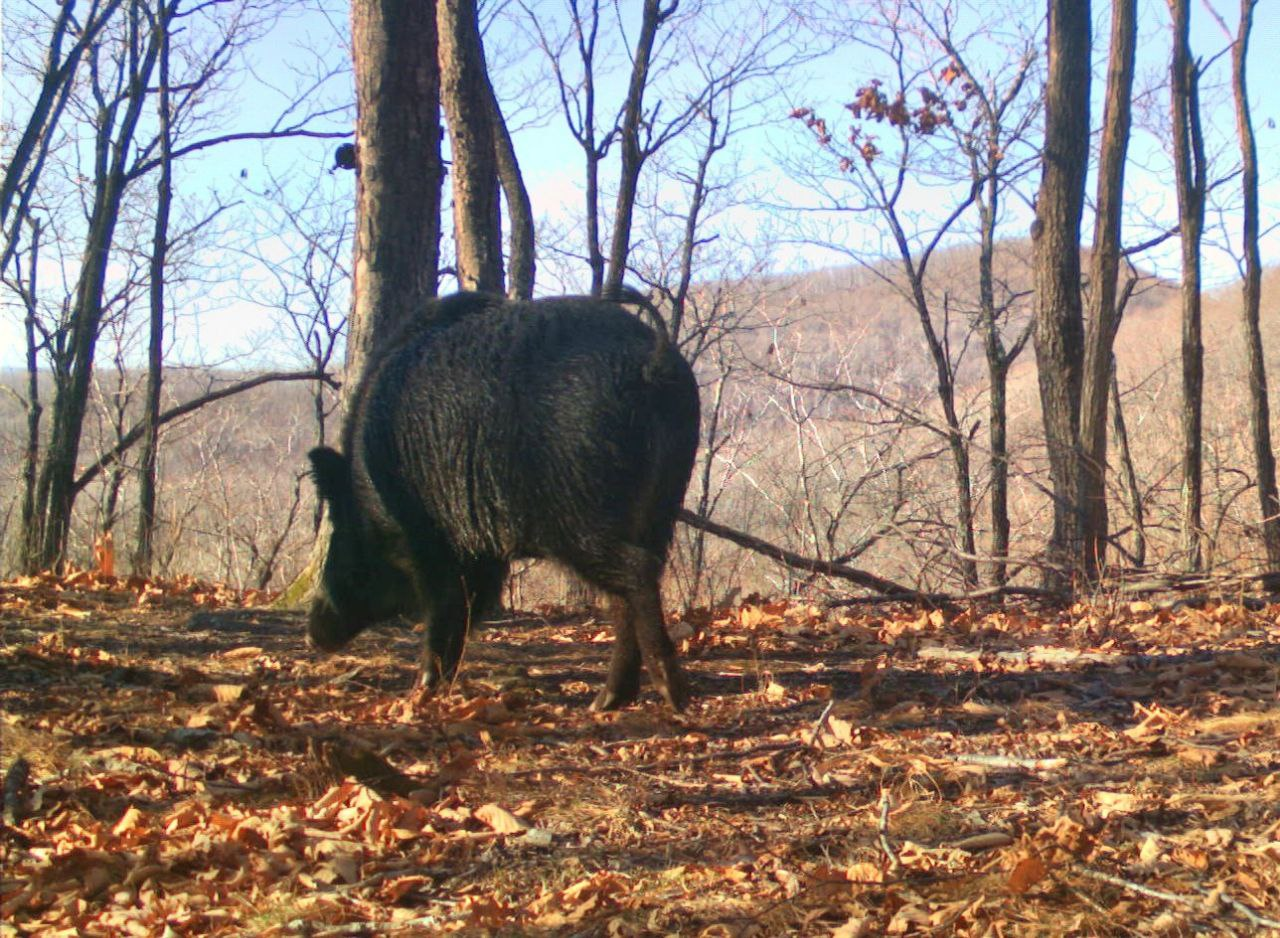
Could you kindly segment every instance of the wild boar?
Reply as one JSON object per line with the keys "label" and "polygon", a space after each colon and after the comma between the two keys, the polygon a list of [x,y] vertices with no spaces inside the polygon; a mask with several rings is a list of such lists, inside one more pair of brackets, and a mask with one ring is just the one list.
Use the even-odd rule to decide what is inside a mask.
{"label": "wild boar", "polygon": [[470,625],[497,601],[510,560],[552,557],[575,572],[611,599],[616,637],[606,683],[591,706],[608,710],[633,702],[639,694],[641,660],[662,697],[677,711],[687,702],[686,682],[663,623],[659,583],[699,441],[699,395],[692,369],[669,340],[653,309],[656,331],[616,302],[582,297],[558,297],[519,302],[482,294],[462,293],[434,301],[424,315],[373,353],[344,426],[341,453],[323,446],[309,453],[314,480],[333,522],[327,557],[308,619],[309,641],[321,651],[340,648],[369,626],[403,614],[426,624],[423,680],[431,687],[454,675]]}

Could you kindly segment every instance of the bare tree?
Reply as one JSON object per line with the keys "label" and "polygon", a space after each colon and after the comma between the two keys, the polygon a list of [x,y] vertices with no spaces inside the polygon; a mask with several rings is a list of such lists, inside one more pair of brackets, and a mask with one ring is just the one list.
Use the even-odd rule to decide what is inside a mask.
{"label": "bare tree", "polygon": [[[601,20],[600,0],[566,0],[570,21],[570,30],[562,37],[554,38],[534,9],[522,2],[522,9],[537,34],[540,47],[550,63],[567,127],[584,154],[584,213],[587,263],[590,273],[590,294],[598,296],[603,290],[605,263],[600,234],[600,168],[616,136],[615,127],[602,131],[597,124],[597,99],[596,78]],[[567,63],[567,48],[572,45],[576,51],[581,75]]]}
{"label": "bare tree", "polygon": [[[309,371],[321,376],[330,372],[346,331],[351,283],[349,264],[352,230],[348,192],[317,184],[299,194],[274,176],[259,194],[263,216],[273,222],[267,245],[254,245],[247,253],[268,276],[269,284],[252,286],[246,293],[247,300],[280,313],[291,335],[290,347],[301,355]],[[318,377],[311,388],[311,412],[314,446],[329,443],[329,419],[337,403],[330,382]],[[323,506],[317,501],[312,518],[312,531],[319,531]],[[281,239],[288,245],[282,257],[273,249]]]}
{"label": "bare tree", "polygon": [[36,521],[41,526],[38,552],[25,560],[27,569],[43,569],[54,565],[64,554],[74,496],[73,482],[92,374],[94,354],[104,311],[103,292],[117,222],[127,182],[128,163],[159,48],[156,35],[146,28],[142,0],[130,0],[126,7],[122,41],[116,61],[107,63],[99,46],[90,48],[88,59],[92,93],[98,105],[92,205],[72,314],[70,332],[69,380],[53,400],[51,434],[37,489]]}
{"label": "bare tree", "polygon": [[1083,451],[1081,470],[1081,507],[1084,512],[1083,555],[1084,572],[1090,576],[1100,575],[1105,566],[1108,525],[1106,493],[1107,449],[1107,400],[1112,384],[1114,338],[1120,322],[1117,305],[1117,283],[1121,251],[1121,225],[1124,173],[1128,147],[1136,38],[1136,5],[1134,0],[1113,0],[1110,55],[1099,169],[1094,238],[1091,260],[1089,311],[1081,392],[1080,440]]}
{"label": "bare tree", "polygon": [[1181,538],[1185,569],[1193,572],[1203,567],[1202,475],[1203,451],[1203,358],[1201,298],[1201,240],[1203,231],[1206,188],[1205,152],[1199,113],[1199,65],[1191,56],[1189,46],[1189,0],[1168,0],[1173,24],[1173,47],[1170,66],[1170,93],[1173,135],[1173,148],[1182,256],[1182,434],[1183,438]]}
{"label": "bare tree", "polygon": [[173,142],[170,88],[170,30],[178,0],[167,2],[161,1],[154,12],[153,30],[158,42],[158,81],[157,94],[159,171],[157,181],[155,216],[149,270],[149,318],[147,364],[147,383],[144,406],[144,437],[139,469],[139,480],[137,532],[132,565],[134,572],[144,576],[151,575],[154,553],[158,447],[164,350],[166,261],[169,248],[169,226],[172,201],[172,146]]}
{"label": "bare tree", "polygon": [[[678,8],[679,0],[671,0],[665,8],[659,0],[643,0],[642,21],[632,55],[632,71],[618,129],[621,157],[613,229],[603,290],[607,294],[616,293],[623,285],[630,246],[632,218],[640,175],[644,162],[664,142],[662,133],[654,137],[653,128],[657,115],[655,110],[646,114],[644,96],[648,83],[655,38],[660,27],[669,20]],[[645,138],[641,137],[642,125],[649,130]]]}
{"label": "bare tree", "polygon": [[1239,20],[1234,37],[1220,15],[1208,7],[1231,42],[1231,79],[1241,160],[1241,189],[1243,198],[1241,244],[1243,257],[1242,322],[1245,336],[1250,407],[1250,426],[1263,541],[1269,571],[1275,580],[1269,588],[1280,589],[1280,492],[1277,488],[1276,458],[1270,431],[1270,408],[1260,319],[1262,264],[1259,246],[1259,166],[1246,80],[1248,52],[1257,0],[1241,0]]}
{"label": "bare tree", "polygon": [[[39,91],[22,134],[9,156],[0,188],[0,228],[6,229],[3,256],[0,260],[0,268],[7,266],[18,236],[18,224],[27,214],[30,199],[38,182],[58,122],[69,98],[74,80],[85,50],[90,48],[121,4],[123,0],[92,0],[80,23],[76,15],[76,0],[64,0],[51,25],[46,56],[41,76]],[[10,228],[10,213],[16,197],[19,203]],[[72,44],[64,51],[63,47],[70,37]]]}
{"label": "bare tree", "polygon": [[[966,586],[976,587],[978,580],[969,432],[963,427],[957,403],[956,366],[949,335],[950,301],[946,293],[940,299],[930,290],[929,264],[959,220],[975,202],[981,184],[973,180],[930,232],[917,231],[904,204],[910,178],[920,169],[917,148],[928,149],[936,132],[952,123],[948,101],[928,87],[922,89],[923,104],[913,110],[907,103],[908,86],[885,93],[881,80],[873,79],[858,89],[849,109],[853,117],[848,150],[837,144],[825,120],[808,108],[797,108],[792,114],[809,128],[820,148],[831,154],[845,179],[852,185],[855,195],[848,199],[823,181],[820,190],[830,210],[873,213],[887,229],[899,280],[866,257],[854,257],[868,270],[887,280],[910,303],[930,357],[934,387],[946,426],[956,504],[955,527],[960,568]],[[904,43],[896,40],[891,47],[895,75],[906,75]],[[886,124],[895,146],[889,154],[869,128]],[[897,20],[885,24],[890,35],[897,35]]]}
{"label": "bare tree", "polygon": [[1080,288],[1080,233],[1089,151],[1091,12],[1089,0],[1049,0],[1048,63],[1045,139],[1037,213],[1032,232],[1035,255],[1036,313],[1035,345],[1040,393],[1053,494],[1053,530],[1049,545],[1050,567],[1046,567],[1046,586],[1060,587],[1065,579],[1081,572],[1084,552],[1084,516],[1080,502],[1082,455],[1078,432],[1081,403],[1084,332]]}
{"label": "bare tree", "polygon": [[1007,342],[1004,328],[1017,298],[1006,288],[998,300],[995,266],[997,228],[1003,202],[1027,173],[1033,160],[1018,157],[1018,148],[1024,145],[1040,108],[1023,100],[1036,59],[1032,36],[1021,37],[1019,53],[1011,72],[995,74],[984,80],[968,62],[968,57],[954,36],[951,15],[913,4],[916,15],[951,58],[944,73],[951,85],[957,77],[965,81],[963,101],[974,108],[967,120],[953,111],[950,126],[959,147],[967,159],[979,215],[978,316],[987,366],[988,386],[988,440],[990,469],[991,579],[997,586],[1006,582],[1011,526],[1008,507],[1009,477],[1007,384],[1009,370],[1024,349],[1034,327],[1034,318]]}
{"label": "bare tree", "polygon": [[[298,125],[280,122],[269,131],[220,133],[213,137],[199,137],[201,109],[207,108],[211,87],[245,45],[260,33],[280,10],[248,0],[225,4],[196,4],[182,11],[178,0],[129,0],[114,6],[115,15],[101,27],[80,56],[79,69],[67,86],[66,106],[75,109],[83,119],[51,143],[52,122],[46,122],[45,137],[20,189],[18,216],[35,211],[48,212],[51,189],[42,190],[38,202],[32,201],[38,165],[51,146],[63,146],[70,157],[62,162],[74,172],[74,162],[90,149],[89,186],[77,181],[74,189],[88,198],[80,228],[82,240],[74,294],[64,314],[36,340],[52,366],[54,391],[50,415],[51,428],[39,477],[26,542],[33,546],[23,563],[28,568],[50,566],[64,557],[75,494],[75,471],[92,379],[96,346],[110,300],[106,294],[117,253],[130,247],[117,244],[117,226],[141,179],[171,159],[236,140],[302,135],[325,136],[305,126],[315,115],[307,113]],[[184,127],[188,135],[161,159],[160,135],[150,138],[144,119],[147,101],[156,93],[154,78],[161,42],[160,21],[194,16],[180,32],[195,37],[181,57],[185,71],[167,109],[171,128]],[[26,218],[15,217],[9,232],[25,231]],[[108,6],[95,3],[93,10],[103,12]],[[85,128],[90,137],[81,149]]]}

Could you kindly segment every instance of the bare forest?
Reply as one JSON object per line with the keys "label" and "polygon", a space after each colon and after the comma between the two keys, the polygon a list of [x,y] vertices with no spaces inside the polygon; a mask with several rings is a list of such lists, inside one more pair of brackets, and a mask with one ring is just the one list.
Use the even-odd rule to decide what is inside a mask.
{"label": "bare forest", "polygon": [[[1280,9],[1256,0],[130,0],[15,0],[4,4],[0,216],[0,729],[4,730],[0,938],[13,934],[1069,934],[1258,934],[1276,928],[1277,678],[1280,667],[1280,406],[1280,113],[1264,82],[1280,46]],[[610,604],[570,571],[544,559],[513,562],[491,624],[434,696],[410,673],[425,621],[403,621],[326,660],[303,648],[303,608],[324,590],[336,509],[307,453],[341,444],[360,384],[409,330],[458,290],[522,301],[566,295],[625,302],[691,365],[702,409],[692,473],[656,601],[657,556],[647,586],[664,653],[688,661],[691,708],[643,662],[669,707],[586,713],[610,641]],[[639,665],[633,610],[622,612],[608,680]]]}

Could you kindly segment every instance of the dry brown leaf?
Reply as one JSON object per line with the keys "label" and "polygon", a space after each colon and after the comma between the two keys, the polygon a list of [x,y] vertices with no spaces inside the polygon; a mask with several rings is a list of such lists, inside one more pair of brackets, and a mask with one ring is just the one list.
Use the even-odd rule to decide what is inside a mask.
{"label": "dry brown leaf", "polygon": [[221,657],[225,660],[232,661],[240,661],[259,657],[264,653],[264,649],[258,646],[242,646],[222,653]]}
{"label": "dry brown leaf", "polygon": [[1010,891],[1017,895],[1022,895],[1048,875],[1048,871],[1041,859],[1035,855],[1029,855],[1020,859],[1011,872],[1007,884]]}
{"label": "dry brown leaf", "polygon": [[507,834],[516,834],[525,832],[533,826],[495,803],[489,803],[475,809],[473,813],[476,818],[498,833]]}
{"label": "dry brown leaf", "polygon": [[118,836],[136,829],[142,825],[146,816],[137,807],[130,805],[112,829],[113,835]]}

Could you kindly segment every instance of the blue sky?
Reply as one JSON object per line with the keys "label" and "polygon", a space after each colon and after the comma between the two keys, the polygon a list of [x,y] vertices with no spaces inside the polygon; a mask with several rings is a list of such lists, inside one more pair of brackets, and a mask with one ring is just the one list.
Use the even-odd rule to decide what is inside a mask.
{"label": "blue sky", "polygon": [[[550,96],[543,95],[540,109],[515,108],[525,76],[537,75],[541,62],[526,26],[498,20],[487,35],[490,58],[517,125],[516,144],[536,212],[546,223],[572,228],[580,224],[582,158]],[[735,171],[744,185],[774,204],[801,203],[810,195],[779,167],[779,161],[798,155],[815,161],[822,158],[793,122],[778,119],[794,104],[815,105],[834,118],[859,84],[877,73],[873,54],[847,49],[800,67],[752,117],[762,124],[737,138]],[[224,90],[228,104],[213,132],[261,127],[274,119],[290,89],[326,64],[339,69],[345,60],[345,4],[334,2],[327,15],[311,8],[285,19],[250,52],[250,67]],[[330,141],[303,140],[228,145],[184,162],[178,178],[179,192],[206,204],[215,192],[225,199],[248,201],[274,178],[300,191],[314,187],[336,199],[349,198],[354,188],[350,175],[328,173]],[[244,287],[262,276],[244,256],[231,252],[210,262],[232,274],[237,286],[203,284],[174,298],[185,310],[175,354],[183,360],[220,361],[237,355],[246,364],[285,355],[268,312],[244,299]],[[1266,80],[1273,62],[1280,61],[1280,1],[1263,0],[1257,11],[1251,53],[1251,90],[1265,189],[1263,195],[1264,225],[1275,223],[1280,212],[1280,169],[1271,153],[1280,152],[1280,110]],[[1167,142],[1158,133],[1136,132],[1128,186],[1131,204],[1159,220],[1173,217]],[[1161,79],[1167,65],[1167,9],[1163,0],[1141,0],[1140,81]],[[1211,145],[1221,150],[1220,165],[1235,161],[1230,90],[1214,86],[1226,77],[1221,64],[1206,77],[1205,107]],[[786,213],[755,206],[733,208],[723,220],[748,241],[754,231],[789,229]],[[783,244],[774,248],[773,262],[780,270],[844,263],[838,255],[810,246]],[[1224,47],[1223,35],[1198,4],[1193,4],[1193,49],[1205,57]],[[21,325],[11,306],[0,317],[0,366],[21,363]],[[25,121],[22,86],[14,86],[15,69],[5,68],[4,120],[11,125]],[[625,82],[627,61],[615,52],[600,92],[606,102],[615,102]],[[1228,282],[1233,274],[1229,255],[1212,247],[1204,254],[1210,283]],[[878,240],[873,230],[853,227],[845,235],[852,250],[875,251]],[[281,256],[290,243],[265,229],[258,238],[258,253]],[[1145,260],[1163,274],[1176,275],[1175,245]],[[349,96],[349,76],[337,75],[323,86],[334,104]],[[1099,26],[1095,39],[1099,58],[1106,53],[1106,4],[1095,4]],[[1280,233],[1272,232],[1264,246],[1264,260],[1280,259]],[[928,190],[920,189],[913,209],[926,218],[933,207]],[[233,228],[214,239],[222,248],[246,233]],[[1009,233],[1025,233],[1028,214],[1010,220]],[[551,15],[560,5],[549,0],[532,4],[539,13]],[[253,217],[270,225],[270,208],[258,202]],[[27,43],[31,38],[6,31],[6,42]],[[1150,106],[1157,119],[1168,104],[1159,98]],[[326,120],[317,126],[341,130],[343,120]],[[1232,18],[1237,3],[1218,0]],[[733,3],[719,2],[721,12],[734,10]],[[1238,220],[1225,217],[1228,228],[1238,228]],[[668,79],[679,82],[678,69]]]}

